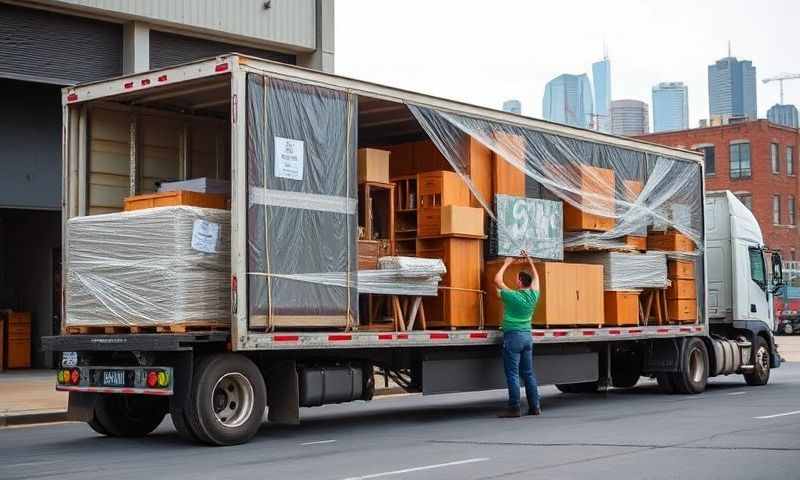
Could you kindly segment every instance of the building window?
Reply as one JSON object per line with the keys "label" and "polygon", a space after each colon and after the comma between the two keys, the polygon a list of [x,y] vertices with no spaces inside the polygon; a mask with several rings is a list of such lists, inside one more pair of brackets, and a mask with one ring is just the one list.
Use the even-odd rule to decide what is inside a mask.
{"label": "building window", "polygon": [[775,143],[770,143],[770,156],[772,169],[772,173],[776,174],[780,173],[779,145]]}
{"label": "building window", "polygon": [[789,225],[796,225],[795,210],[795,197],[790,195],[787,202],[787,207],[788,221]]}
{"label": "building window", "polygon": [[736,143],[730,145],[730,176],[732,179],[745,178],[751,178],[751,166],[750,143]]}
{"label": "building window", "polygon": [[794,164],[794,157],[793,153],[794,149],[793,146],[787,146],[785,156],[786,154],[786,163],[787,175],[791,176],[795,175]]}
{"label": "building window", "polygon": [[697,148],[697,151],[702,152],[704,157],[705,171],[705,175],[715,175],[715,146],[705,146]]}
{"label": "building window", "polygon": [[742,203],[744,205],[750,210],[752,211],[752,195],[748,193],[744,193],[746,194],[736,194],[737,197]]}
{"label": "building window", "polygon": [[780,195],[773,195],[773,224],[778,225],[780,224],[780,220],[781,216],[780,214],[781,206]]}

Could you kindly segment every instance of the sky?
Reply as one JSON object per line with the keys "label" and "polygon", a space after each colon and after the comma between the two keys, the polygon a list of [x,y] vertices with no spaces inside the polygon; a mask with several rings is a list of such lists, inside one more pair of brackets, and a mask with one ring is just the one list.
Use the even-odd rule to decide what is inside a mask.
{"label": "sky", "polygon": [[[652,104],[652,87],[662,81],[682,81],[688,85],[690,127],[696,127],[700,119],[708,118],[707,66],[727,55],[729,40],[733,56],[752,61],[756,68],[758,116],[765,119],[767,109],[779,101],[779,83],[762,84],[762,79],[785,73],[800,73],[797,33],[800,22],[800,2],[789,0],[706,0],[702,1],[674,0],[667,2],[623,0],[606,1],[440,0],[337,0],[335,15],[335,69],[338,74],[499,109],[505,99],[520,99],[524,115],[541,118],[545,83],[563,73],[587,73],[591,79],[591,63],[602,59],[604,41],[611,61],[612,99],[637,99]],[[800,105],[800,80],[784,81],[784,103]]]}

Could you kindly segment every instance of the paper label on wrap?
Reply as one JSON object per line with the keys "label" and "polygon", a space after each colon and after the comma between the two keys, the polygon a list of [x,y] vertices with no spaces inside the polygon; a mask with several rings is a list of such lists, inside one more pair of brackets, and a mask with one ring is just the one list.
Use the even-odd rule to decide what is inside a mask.
{"label": "paper label on wrap", "polygon": [[193,225],[191,247],[195,250],[206,253],[216,253],[219,238],[220,226],[219,224],[213,223],[200,219],[195,219]]}
{"label": "paper label on wrap", "polygon": [[304,172],[304,141],[285,138],[275,136],[274,139],[275,150],[274,159],[274,175],[277,177],[295,180],[302,180]]}

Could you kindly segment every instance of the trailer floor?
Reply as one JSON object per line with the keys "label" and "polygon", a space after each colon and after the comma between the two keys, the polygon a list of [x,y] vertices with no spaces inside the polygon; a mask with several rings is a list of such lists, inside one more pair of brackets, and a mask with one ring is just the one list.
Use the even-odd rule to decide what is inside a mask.
{"label": "trailer floor", "polygon": [[650,381],[631,391],[614,390],[605,395],[564,395],[549,387],[542,388],[544,416],[497,420],[493,414],[504,404],[504,391],[425,397],[413,395],[379,398],[367,405],[353,404],[304,410],[304,425],[299,428],[265,426],[250,444],[227,448],[212,448],[182,443],[168,419],[150,438],[133,440],[100,438],[82,424],[64,424],[0,429],[0,479],[39,478],[81,479],[98,478],[302,478],[306,479],[385,478],[465,479],[598,478],[795,478],[800,462],[800,363],[789,363],[773,373],[773,380],[768,387],[746,387],[740,377],[713,379],[706,394],[695,396],[661,395]]}

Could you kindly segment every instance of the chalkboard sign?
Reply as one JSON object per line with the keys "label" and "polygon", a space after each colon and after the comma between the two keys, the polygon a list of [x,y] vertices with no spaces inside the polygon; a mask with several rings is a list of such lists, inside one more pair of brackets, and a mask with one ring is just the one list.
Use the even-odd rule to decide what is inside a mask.
{"label": "chalkboard sign", "polygon": [[532,257],[553,260],[563,260],[563,207],[561,202],[547,200],[515,197],[506,195],[495,195],[495,201],[497,216],[497,256],[518,256],[524,248]]}

